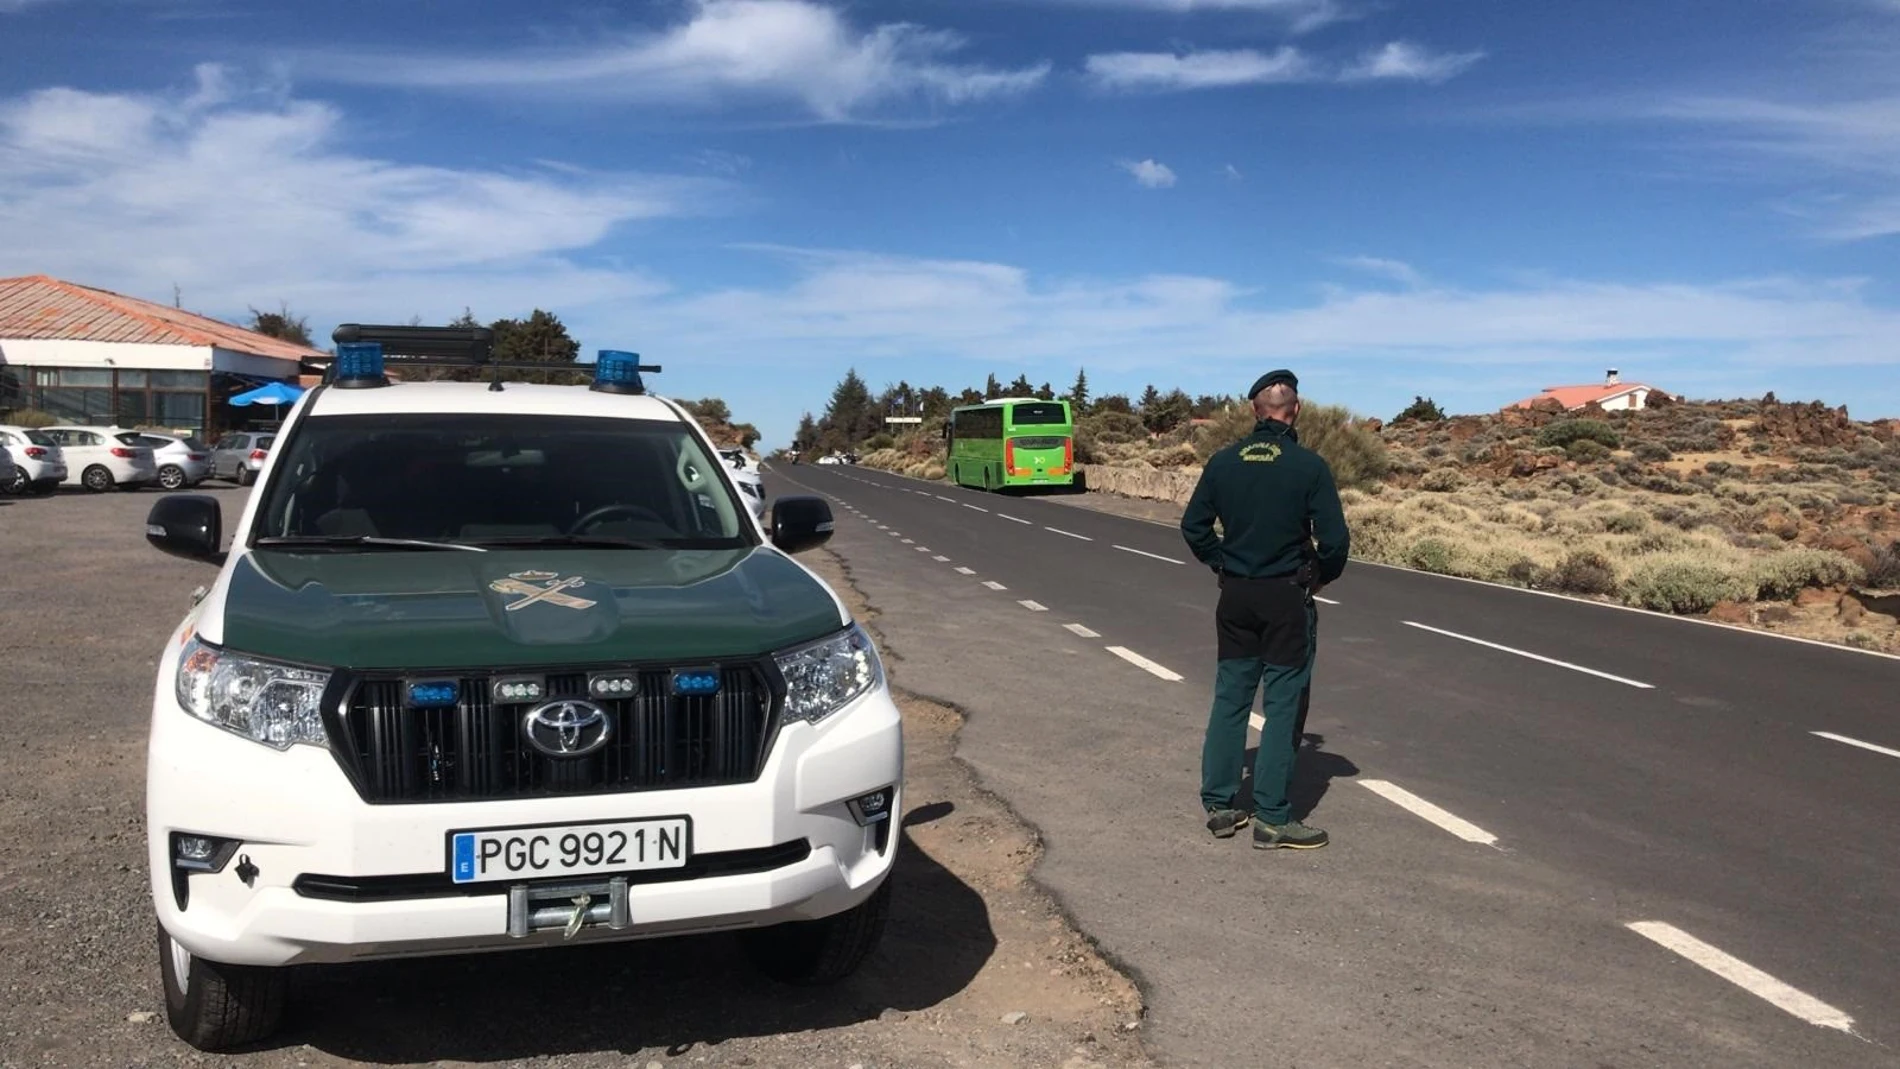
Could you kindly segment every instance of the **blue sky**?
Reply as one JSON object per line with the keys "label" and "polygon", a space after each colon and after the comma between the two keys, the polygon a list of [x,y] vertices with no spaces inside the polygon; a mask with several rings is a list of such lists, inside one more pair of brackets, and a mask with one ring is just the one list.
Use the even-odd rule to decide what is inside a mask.
{"label": "blue sky", "polygon": [[1232,394],[1269,367],[1296,368],[1310,397],[1387,418],[1420,393],[1456,411],[1485,411],[1552,384],[1597,381],[1605,369],[1699,398],[1777,394],[1849,404],[1856,417],[1900,416],[1900,0],[1663,0],[1562,4],[1472,0],[664,0],[647,3],[424,4],[337,0],[317,7],[228,0],[0,0],[0,274],[44,273],[147,297],[230,319],[286,301],[324,338],[335,323],[558,313],[587,350],[630,347],[665,365],[663,389],[680,396],[720,395],[778,445],[850,366],[872,383],[980,384],[986,373],[1065,385],[1085,366],[1096,394],[1161,386]]}

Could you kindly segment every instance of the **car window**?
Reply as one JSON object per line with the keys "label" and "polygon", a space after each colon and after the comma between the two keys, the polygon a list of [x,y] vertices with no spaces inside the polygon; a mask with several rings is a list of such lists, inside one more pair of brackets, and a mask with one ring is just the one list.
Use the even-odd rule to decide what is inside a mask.
{"label": "car window", "polygon": [[257,441],[256,448],[267,450],[271,448],[275,440],[275,436],[262,436]]}
{"label": "car window", "polygon": [[186,437],[183,440],[187,448],[195,452],[203,452],[208,451],[208,447],[201,439],[194,435]]}
{"label": "car window", "polygon": [[150,440],[146,439],[142,436],[135,432],[123,432],[114,436],[123,444],[130,445],[135,445],[150,444]]}
{"label": "car window", "polygon": [[86,446],[99,446],[104,444],[103,436],[93,432],[72,432],[79,444]]}
{"label": "car window", "polygon": [[756,541],[743,504],[718,474],[719,463],[680,422],[584,417],[405,413],[384,415],[323,416],[306,419],[278,457],[256,529],[258,537],[345,537],[358,535],[468,542],[572,536],[619,539],[678,548],[736,548]]}
{"label": "car window", "polygon": [[34,430],[29,430],[25,432],[26,440],[31,443],[44,446],[55,446],[59,444],[51,436],[42,431]]}

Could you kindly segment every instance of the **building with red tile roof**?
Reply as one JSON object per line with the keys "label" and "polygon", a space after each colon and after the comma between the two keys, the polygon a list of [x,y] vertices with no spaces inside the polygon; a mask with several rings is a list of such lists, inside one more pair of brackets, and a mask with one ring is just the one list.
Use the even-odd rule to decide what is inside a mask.
{"label": "building with red tile roof", "polygon": [[1568,412],[1594,404],[1608,411],[1623,410],[1639,410],[1646,406],[1651,395],[1661,392],[1653,387],[1640,382],[1622,383],[1617,369],[1608,369],[1604,383],[1545,387],[1537,396],[1518,401],[1507,407],[1516,408],[1528,408],[1535,404],[1554,400]]}
{"label": "building with red tile roof", "polygon": [[224,403],[232,395],[271,381],[298,382],[302,359],[325,355],[322,350],[269,336],[177,308],[42,275],[0,279],[0,413],[24,408],[47,412],[67,422],[159,427],[207,434],[270,416]]}

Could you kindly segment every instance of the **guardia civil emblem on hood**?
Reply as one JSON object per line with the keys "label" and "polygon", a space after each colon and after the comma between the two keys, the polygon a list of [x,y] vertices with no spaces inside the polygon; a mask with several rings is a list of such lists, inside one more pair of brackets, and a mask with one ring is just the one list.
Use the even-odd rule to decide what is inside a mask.
{"label": "guardia civil emblem on hood", "polygon": [[519,595],[519,599],[504,605],[505,611],[513,612],[534,604],[540,603],[578,610],[592,608],[596,601],[575,596],[564,592],[586,586],[586,580],[580,576],[559,577],[557,572],[530,570],[508,574],[506,578],[495,580],[489,584],[491,590],[499,593]]}

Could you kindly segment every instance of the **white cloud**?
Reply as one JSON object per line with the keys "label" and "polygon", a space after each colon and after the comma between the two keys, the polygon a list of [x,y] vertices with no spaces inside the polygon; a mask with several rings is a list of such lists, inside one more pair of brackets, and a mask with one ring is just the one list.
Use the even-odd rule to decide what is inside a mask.
{"label": "white cloud", "polygon": [[1394,41],[1362,55],[1359,60],[1341,72],[1340,77],[1342,81],[1393,80],[1412,80],[1436,83],[1445,81],[1463,72],[1483,58],[1484,52],[1440,53],[1408,42]]}
{"label": "white cloud", "polygon": [[1239,181],[1244,179],[1243,173],[1234,165],[1230,163],[1224,166],[1221,173],[1232,180]]}
{"label": "white cloud", "polygon": [[1415,287],[1423,283],[1423,276],[1411,265],[1399,260],[1367,256],[1341,257],[1335,262],[1367,273],[1387,278],[1407,286]]}
{"label": "white cloud", "polygon": [[1794,208],[1795,213],[1812,219],[1821,237],[1850,241],[1900,234],[1900,96],[1829,102],[1792,102],[1745,98],[1682,98],[1646,109],[1649,115],[1718,132],[1713,139],[1715,148],[1756,163],[1782,164],[1781,170],[1757,171],[1756,178],[1784,178],[1812,188],[1818,178],[1834,187],[1818,202]]}
{"label": "white cloud", "polygon": [[1167,166],[1150,158],[1139,161],[1119,161],[1117,166],[1131,174],[1140,185],[1149,189],[1172,187],[1178,181],[1175,172]]}
{"label": "white cloud", "polygon": [[1257,85],[1335,81],[1345,83],[1397,80],[1442,82],[1458,75],[1482,58],[1483,52],[1436,53],[1409,43],[1395,42],[1364,54],[1344,68],[1315,58],[1290,45],[1269,53],[1251,49],[1166,53],[1121,52],[1090,55],[1085,62],[1085,73],[1096,86],[1105,90],[1166,92]]}
{"label": "white cloud", "polygon": [[1195,52],[1184,54],[1127,52],[1090,55],[1084,66],[1090,78],[1101,88],[1120,90],[1188,90],[1252,84],[1288,83],[1311,79],[1316,73],[1315,65],[1298,50],[1289,46],[1270,54],[1252,50],[1226,50]]}
{"label": "white cloud", "polygon": [[393,312],[454,311],[486,289],[507,309],[571,293],[635,290],[646,284],[628,274],[581,269],[562,257],[596,245],[625,223],[699,211],[729,187],[711,180],[592,172],[560,164],[502,172],[405,164],[355,155],[339,147],[342,115],[328,105],[304,100],[258,100],[213,68],[202,68],[194,92],[152,97],[48,88],[0,104],[0,273],[48,273],[149,294],[168,293],[174,282],[210,314],[284,298],[414,302]]}
{"label": "white cloud", "polygon": [[1043,3],[1073,6],[1090,6],[1145,10],[1181,14],[1216,11],[1259,12],[1283,17],[1294,32],[1303,33],[1354,17],[1354,11],[1338,0],[1036,0]]}
{"label": "white cloud", "polygon": [[906,23],[887,23],[866,31],[853,27],[837,9],[809,0],[691,0],[689,19],[661,31],[636,33],[603,43],[591,41],[568,48],[530,49],[480,56],[447,56],[435,54],[329,55],[311,68],[310,75],[366,84],[577,98],[655,102],[712,107],[752,103],[793,104],[824,121],[843,122],[874,117],[905,104],[955,105],[1027,92],[1043,82],[1050,65],[1003,69],[949,62],[966,44],[959,35]]}

